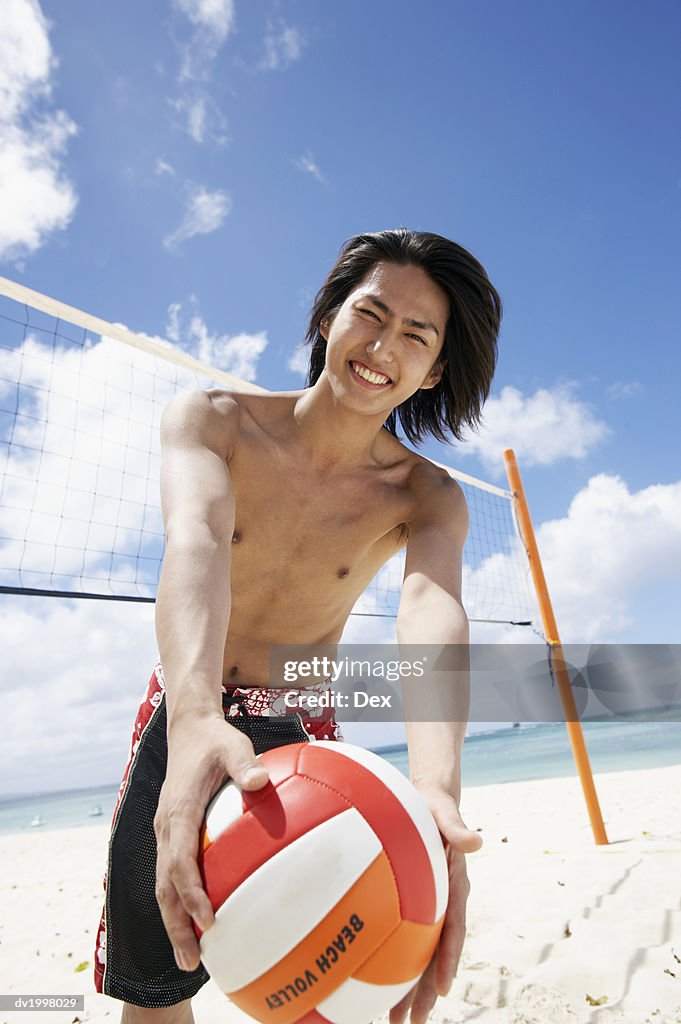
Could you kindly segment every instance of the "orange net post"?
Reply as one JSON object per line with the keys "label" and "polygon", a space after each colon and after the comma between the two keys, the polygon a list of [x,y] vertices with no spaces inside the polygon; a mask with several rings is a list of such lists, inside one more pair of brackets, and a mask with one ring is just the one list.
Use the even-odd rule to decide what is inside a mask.
{"label": "orange net post", "polygon": [[594,838],[597,845],[607,845],[608,841],[592,774],[584,738],[575,703],[568,672],[565,664],[559,635],[538,550],[529,510],[513,449],[506,449],[503,454],[509,485],[514,497],[516,511],[520,530],[526,550],[542,617],[545,634],[551,650],[552,663],[564,710],[569,739],[585,798]]}

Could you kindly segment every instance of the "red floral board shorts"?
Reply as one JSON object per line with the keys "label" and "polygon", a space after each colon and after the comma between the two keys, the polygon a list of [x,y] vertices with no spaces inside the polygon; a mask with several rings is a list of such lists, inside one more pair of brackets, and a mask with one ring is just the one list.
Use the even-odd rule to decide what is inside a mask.
{"label": "red floral board shorts", "polygon": [[[210,977],[202,964],[195,970],[187,972],[178,969],[155,895],[156,873],[156,841],[153,824],[167,766],[166,713],[166,694],[161,664],[154,671],[135,721],[129,755],[112,820],[107,869],[104,878],[105,901],[97,931],[94,978],[97,991],[141,1007],[167,1007],[192,997]],[[301,714],[293,713],[284,700],[287,688],[222,687],[225,719],[251,737],[256,753],[291,743],[320,740],[342,740],[340,729],[329,708],[313,707]],[[325,693],[331,688],[329,679],[313,686],[290,691],[298,695]]]}

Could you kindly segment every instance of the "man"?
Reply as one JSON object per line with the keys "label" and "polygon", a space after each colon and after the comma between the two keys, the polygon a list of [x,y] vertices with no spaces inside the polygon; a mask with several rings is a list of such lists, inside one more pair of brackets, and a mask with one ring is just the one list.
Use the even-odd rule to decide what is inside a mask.
{"label": "man", "polygon": [[[191,921],[207,929],[214,917],[197,869],[198,834],[207,802],[229,775],[243,789],[256,790],[267,784],[267,774],[231,705],[240,703],[245,714],[266,710],[283,681],[269,678],[270,644],[337,644],[355,601],[385,561],[406,544],[406,565],[398,618],[398,642],[447,644],[465,662],[469,628],[461,600],[461,556],[469,522],[463,492],[450,477],[397,439],[397,418],[413,444],[429,433],[441,439],[477,424],[494,372],[502,305],[483,268],[468,251],[438,235],[401,229],[357,236],[347,242],[315,301],[307,337],[312,346],[307,389],[281,393],[198,392],[174,398],[163,414],[161,487],[167,546],[155,609],[160,660],[140,715],[112,829],[106,905],[98,943],[97,989],[124,1000],[123,1022],[192,1022],[190,999],[207,979]],[[448,848],[450,899],[440,945],[419,984],[391,1013],[392,1024],[400,1024],[411,1010],[412,1024],[423,1024],[436,999],[451,985],[463,944],[468,887],[464,854],[480,848],[480,837],[466,828],[460,816],[461,695],[453,686],[436,697],[442,712],[439,722],[408,722],[410,775],[429,805]],[[276,719],[267,718],[270,739],[258,740],[258,749],[307,737],[276,732]],[[317,735],[337,737],[334,721],[317,726]]]}

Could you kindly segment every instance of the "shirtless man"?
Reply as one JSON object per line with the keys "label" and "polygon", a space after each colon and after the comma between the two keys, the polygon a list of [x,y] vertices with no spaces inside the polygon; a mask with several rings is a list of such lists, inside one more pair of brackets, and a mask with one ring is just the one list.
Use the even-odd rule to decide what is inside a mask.
{"label": "shirtless man", "polygon": [[[461,601],[461,557],[469,523],[463,491],[450,476],[402,444],[395,435],[397,415],[409,440],[417,444],[425,434],[460,436],[463,425],[476,425],[493,375],[502,305],[483,268],[469,252],[440,236],[403,229],[358,236],[347,242],[317,297],[308,334],[312,349],[307,389],[281,393],[199,392],[175,397],[164,411],[162,422],[162,498],[167,544],[155,610],[161,662],[139,716],[132,760],[112,831],[106,905],[98,942],[97,988],[124,1001],[123,1024],[191,1024],[191,998],[206,979],[191,918],[205,931],[214,917],[196,863],[199,830],[207,803],[229,775],[242,789],[257,790],[268,782],[249,737],[226,722],[225,694],[236,686],[264,694],[283,682],[269,678],[270,644],[337,644],[356,600],[385,561],[406,544],[406,565],[397,626],[398,642],[450,644],[465,652],[469,626]],[[459,813],[461,752],[466,722],[456,721],[461,694],[440,693],[441,721],[407,723],[410,777],[427,801],[448,847],[450,898],[440,945],[419,984],[391,1012],[391,1023],[423,1024],[436,999],[450,988],[463,944],[468,883],[464,855],[480,848],[480,837],[466,828]],[[153,867],[164,935],[157,935],[136,904],[153,902]],[[137,880],[131,865],[146,865],[146,881]]]}

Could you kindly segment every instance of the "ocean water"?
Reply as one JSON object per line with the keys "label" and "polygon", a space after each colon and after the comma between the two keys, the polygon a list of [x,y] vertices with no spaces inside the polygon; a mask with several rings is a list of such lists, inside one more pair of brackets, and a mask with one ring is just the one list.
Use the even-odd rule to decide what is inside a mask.
{"label": "ocean water", "polygon": [[[84,827],[95,824],[110,824],[119,787],[118,783],[108,786],[0,799],[0,833],[32,832],[73,827]],[[41,820],[40,826],[30,824],[37,818]]]}
{"label": "ocean water", "polygon": [[[576,775],[565,725],[551,724],[498,730],[468,737],[464,745],[462,773],[464,786],[469,786]],[[583,729],[594,773],[648,768],[681,763],[681,722],[618,722],[584,723]],[[34,832],[111,823],[118,787],[116,783],[109,786],[26,796],[0,800],[0,833]],[[403,745],[380,749],[380,754],[407,775],[407,749]],[[37,818],[41,819],[39,825],[30,824]]]}
{"label": "ocean water", "polygon": [[[462,760],[462,778],[464,786],[472,786],[577,775],[565,724],[553,723],[502,729],[466,737]],[[656,722],[610,721],[594,723],[583,723],[582,727],[593,773],[659,767],[681,763],[681,722]],[[380,749],[381,754],[407,775],[407,752],[405,746]]]}

